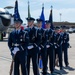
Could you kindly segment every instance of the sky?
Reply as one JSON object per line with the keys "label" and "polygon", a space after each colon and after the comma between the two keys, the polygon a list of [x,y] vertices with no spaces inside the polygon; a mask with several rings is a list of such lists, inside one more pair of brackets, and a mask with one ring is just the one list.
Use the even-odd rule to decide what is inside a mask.
{"label": "sky", "polygon": [[[51,7],[52,5],[53,7],[53,21],[56,22],[66,22],[64,21],[75,23],[75,0],[29,0],[30,4],[30,12],[31,16],[35,18],[35,19],[39,18],[40,14],[41,16],[42,6],[43,2],[44,4],[44,10],[45,20],[48,20],[49,18]],[[18,0],[18,7],[20,15],[23,21],[23,23],[26,23],[27,22],[26,19],[28,16],[28,0]],[[7,6],[15,6],[15,1],[17,0],[1,0],[0,3],[0,8],[3,8]],[[5,9],[10,12],[9,13],[15,14],[14,13],[14,9]],[[60,15],[61,12],[61,17]]]}

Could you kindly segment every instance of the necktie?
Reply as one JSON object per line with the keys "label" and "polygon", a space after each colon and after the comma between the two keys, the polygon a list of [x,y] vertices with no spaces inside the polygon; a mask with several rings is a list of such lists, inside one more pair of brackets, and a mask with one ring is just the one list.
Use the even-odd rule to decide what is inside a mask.
{"label": "necktie", "polygon": [[32,29],[33,28],[30,28],[30,32]]}
{"label": "necktie", "polygon": [[16,34],[18,34],[18,30],[17,29]]}

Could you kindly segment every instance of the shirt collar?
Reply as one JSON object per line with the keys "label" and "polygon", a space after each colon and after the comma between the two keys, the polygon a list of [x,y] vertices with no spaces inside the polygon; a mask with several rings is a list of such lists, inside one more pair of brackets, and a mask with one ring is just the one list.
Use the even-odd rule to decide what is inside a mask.
{"label": "shirt collar", "polygon": [[37,28],[40,30],[41,30],[41,28]]}
{"label": "shirt collar", "polygon": [[18,34],[21,30],[22,29],[19,29],[15,31],[18,31]]}

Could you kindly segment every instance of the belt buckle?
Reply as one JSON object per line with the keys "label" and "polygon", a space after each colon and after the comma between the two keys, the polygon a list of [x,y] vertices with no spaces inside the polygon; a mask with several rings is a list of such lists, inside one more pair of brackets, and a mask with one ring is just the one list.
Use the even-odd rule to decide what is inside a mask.
{"label": "belt buckle", "polygon": [[46,41],[49,42],[49,40]]}
{"label": "belt buckle", "polygon": [[15,45],[16,46],[18,46],[17,42]]}

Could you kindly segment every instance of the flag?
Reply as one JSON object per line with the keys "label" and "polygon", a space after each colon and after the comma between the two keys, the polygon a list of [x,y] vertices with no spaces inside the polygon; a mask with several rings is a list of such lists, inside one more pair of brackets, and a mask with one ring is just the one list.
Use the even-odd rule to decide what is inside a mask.
{"label": "flag", "polygon": [[50,13],[49,20],[51,24],[51,27],[49,28],[54,29],[53,22],[52,12],[52,8],[51,7]]}
{"label": "flag", "polygon": [[30,9],[29,0],[28,3],[28,18],[32,17],[31,16],[30,13]]}
{"label": "flag", "polygon": [[42,69],[43,69],[42,59],[40,57],[39,59],[39,68]]}
{"label": "flag", "polygon": [[44,11],[44,7],[43,5],[41,14],[40,19],[44,20],[43,21],[42,24],[42,28],[45,28],[45,20]]}
{"label": "flag", "polygon": [[20,17],[18,9],[18,1],[16,0],[15,4],[14,13],[14,19],[20,19]]}

